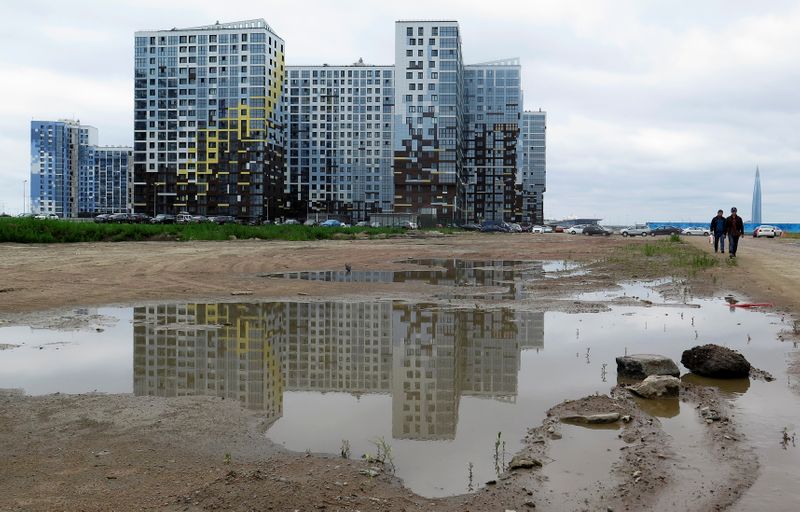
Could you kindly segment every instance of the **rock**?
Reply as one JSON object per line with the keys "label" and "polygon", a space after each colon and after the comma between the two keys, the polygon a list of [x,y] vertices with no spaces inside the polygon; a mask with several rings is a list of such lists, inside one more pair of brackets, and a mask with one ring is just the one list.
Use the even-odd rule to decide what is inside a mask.
{"label": "rock", "polygon": [[508,466],[509,470],[522,469],[528,469],[536,467],[541,467],[542,463],[539,461],[530,457],[519,455],[515,455],[511,460]]}
{"label": "rock", "polygon": [[662,375],[651,375],[638,384],[630,386],[627,388],[638,396],[649,399],[668,397],[679,397],[680,381],[677,377]]}
{"label": "rock", "polygon": [[360,474],[373,478],[379,476],[380,472],[375,470],[375,469],[370,468],[368,469],[362,469],[360,470]]}
{"label": "rock", "polygon": [[685,367],[694,373],[703,376],[715,378],[738,378],[749,377],[751,365],[740,353],[718,345],[708,344],[701,346],[697,346],[683,352],[681,362]]}
{"label": "rock", "polygon": [[669,358],[664,356],[651,354],[636,354],[616,358],[618,375],[627,377],[644,378],[651,375],[667,375],[675,377],[679,376],[680,372],[675,362]]}
{"label": "rock", "polygon": [[527,507],[532,508],[536,508],[536,506],[535,502],[531,500],[528,500],[523,504]]}
{"label": "rock", "polygon": [[721,420],[721,415],[716,411],[707,407],[702,407],[700,411],[701,416],[707,420],[705,421],[709,422],[717,421]]}
{"label": "rock", "polygon": [[589,415],[571,415],[560,417],[561,421],[566,422],[594,424],[604,424],[616,422],[620,420],[620,414],[616,412],[611,413],[604,413]]}

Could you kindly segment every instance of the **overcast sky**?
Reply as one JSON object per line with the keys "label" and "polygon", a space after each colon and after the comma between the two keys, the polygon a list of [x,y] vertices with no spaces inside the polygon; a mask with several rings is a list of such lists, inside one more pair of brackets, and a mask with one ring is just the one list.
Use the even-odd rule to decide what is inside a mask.
{"label": "overcast sky", "polygon": [[21,211],[23,182],[29,175],[29,120],[74,117],[99,129],[101,144],[132,144],[133,48],[135,30],[182,27],[263,17],[286,42],[286,64],[349,64],[361,57],[366,63],[393,64],[395,19],[457,19],[461,26],[465,63],[517,57],[522,61],[525,108],[548,111],[546,217],[597,216],[609,223],[628,223],[652,220],[707,220],[719,208],[737,207],[749,219],[755,167],[761,167],[764,222],[800,221],[800,5],[800,1],[563,1],[347,1],[189,0],[42,1],[30,0],[0,3],[0,70],[0,210]]}

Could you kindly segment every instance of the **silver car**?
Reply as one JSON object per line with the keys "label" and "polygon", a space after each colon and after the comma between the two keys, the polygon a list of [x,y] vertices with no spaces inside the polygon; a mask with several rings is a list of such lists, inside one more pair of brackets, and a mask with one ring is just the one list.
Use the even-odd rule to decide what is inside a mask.
{"label": "silver car", "polygon": [[645,225],[634,225],[636,226],[627,227],[620,230],[620,234],[624,237],[633,236],[648,236],[651,232],[650,228]]}
{"label": "silver car", "polygon": [[696,227],[689,227],[682,230],[682,235],[702,235],[707,236],[710,234],[708,228]]}

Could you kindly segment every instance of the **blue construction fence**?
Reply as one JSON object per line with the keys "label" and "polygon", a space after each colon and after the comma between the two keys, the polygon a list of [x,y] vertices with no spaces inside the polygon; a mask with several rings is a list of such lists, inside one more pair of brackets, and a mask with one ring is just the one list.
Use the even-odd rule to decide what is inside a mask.
{"label": "blue construction fence", "polygon": [[[800,223],[776,223],[764,222],[759,224],[749,223],[745,223],[745,227],[744,230],[746,234],[752,234],[753,230],[759,225],[770,225],[775,226],[787,233],[800,233]],[[701,222],[648,222],[646,223],[648,227],[653,228],[664,226],[674,226],[682,229],[684,228],[697,226],[701,227],[708,228],[710,223],[710,217],[707,221]]]}

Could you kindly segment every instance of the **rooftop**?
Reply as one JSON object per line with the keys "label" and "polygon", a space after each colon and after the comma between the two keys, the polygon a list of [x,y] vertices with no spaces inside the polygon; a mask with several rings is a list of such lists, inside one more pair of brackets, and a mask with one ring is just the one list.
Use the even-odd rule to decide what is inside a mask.
{"label": "rooftop", "polygon": [[153,32],[186,31],[206,31],[229,30],[256,29],[265,29],[277,35],[275,31],[267,23],[263,18],[246,20],[224,23],[216,22],[215,24],[181,28],[174,27],[167,29],[144,30],[138,32]]}

